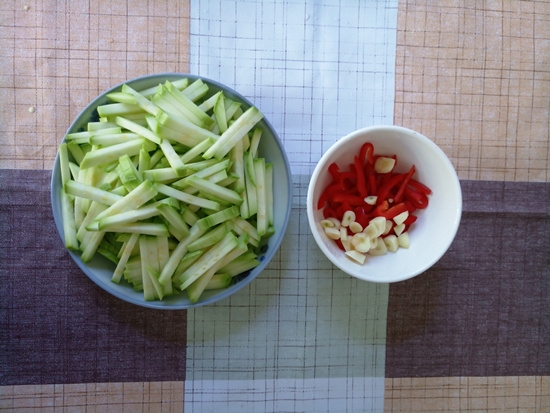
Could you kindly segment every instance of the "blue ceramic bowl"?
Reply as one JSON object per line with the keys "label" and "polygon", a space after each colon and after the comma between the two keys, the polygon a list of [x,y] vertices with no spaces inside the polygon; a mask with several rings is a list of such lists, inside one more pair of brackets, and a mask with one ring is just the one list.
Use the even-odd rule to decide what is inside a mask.
{"label": "blue ceramic bowl", "polygon": [[[289,164],[286,154],[279,138],[269,121],[264,118],[259,124],[263,129],[262,137],[258,150],[258,154],[273,164],[274,180],[274,221],[275,233],[269,239],[260,256],[261,264],[248,273],[236,277],[238,281],[227,289],[219,290],[205,291],[197,303],[191,302],[185,293],[165,298],[161,301],[145,301],[142,292],[137,292],[123,280],[120,284],[112,283],[111,277],[115,267],[113,263],[98,254],[88,263],[83,263],[78,253],[68,251],[73,260],[90,279],[104,290],[117,297],[130,303],[155,309],[178,310],[203,306],[225,299],[243,288],[255,279],[267,266],[279,248],[285,233],[289,221],[292,199],[292,178]],[[244,108],[252,106],[251,102],[239,93],[215,81],[197,75],[174,73],[160,73],[141,77],[124,82],[138,91],[153,87],[167,80],[172,81],[186,77],[191,81],[200,79],[209,85],[211,95],[222,90],[227,97],[242,102]],[[111,92],[120,91],[122,83],[101,94],[86,106],[69,127],[67,133],[77,132],[86,126],[89,121],[94,120],[97,116],[96,108],[108,102],[106,95]],[[54,164],[51,183],[51,199],[54,218],[57,229],[63,241],[60,195],[61,179],[58,154]]]}

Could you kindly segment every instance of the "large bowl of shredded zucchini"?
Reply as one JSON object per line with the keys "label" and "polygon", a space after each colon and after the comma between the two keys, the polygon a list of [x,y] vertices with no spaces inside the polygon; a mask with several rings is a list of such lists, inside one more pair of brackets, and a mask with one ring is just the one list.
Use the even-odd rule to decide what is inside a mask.
{"label": "large bowl of shredded zucchini", "polygon": [[292,181],[289,163],[282,144],[274,128],[251,101],[230,88],[210,79],[190,74],[163,73],[140,77],[114,86],[89,103],[70,125],[59,146],[52,173],[51,200],[55,223],[65,248],[82,271],[102,289],[129,303],[157,309],[185,309],[207,305],[229,297],[246,286],[263,271],[276,254],[288,225],[292,199]]}

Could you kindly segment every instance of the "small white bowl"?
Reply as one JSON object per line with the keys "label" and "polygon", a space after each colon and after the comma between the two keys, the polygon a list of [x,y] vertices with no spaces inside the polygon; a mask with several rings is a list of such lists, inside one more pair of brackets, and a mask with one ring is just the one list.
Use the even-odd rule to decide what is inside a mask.
{"label": "small white bowl", "polygon": [[[337,141],[320,159],[311,177],[307,198],[307,212],[310,227],[315,240],[321,250],[333,264],[348,274],[362,280],[380,283],[388,283],[402,281],[421,274],[435,264],[449,248],[458,230],[462,212],[462,193],[458,177],[453,166],[443,151],[429,139],[421,134],[406,128],[395,126],[372,126],[355,131]],[[418,218],[409,231],[410,245],[408,249],[400,248],[394,253],[390,252],[382,256],[368,256],[363,265],[353,261],[330,239],[326,236],[320,222],[323,218],[322,210],[317,209],[317,202],[322,191],[332,181],[327,167],[334,162],[342,169],[346,169],[365,142],[372,142],[375,154],[397,155],[396,172],[407,172],[414,163],[416,169],[415,178],[432,190],[427,208],[415,212]]]}
{"label": "small white bowl", "polygon": [[[268,120],[264,118],[258,124],[264,129],[258,149],[260,155],[273,164],[274,179],[274,223],[275,233],[270,237],[258,258],[262,263],[247,273],[236,276],[237,282],[225,289],[205,291],[198,303],[191,302],[185,293],[168,297],[160,301],[145,301],[142,292],[137,292],[124,281],[119,284],[111,283],[111,277],[115,267],[113,263],[98,254],[88,264],[82,261],[79,254],[68,250],[69,255],[86,275],[95,283],[110,294],[130,303],[156,309],[179,310],[193,308],[211,304],[226,298],[240,290],[250,283],[265,269],[276,253],[283,239],[289,221],[292,202],[292,178],[288,158],[277,133]],[[191,74],[171,73],[162,73],[144,76],[124,82],[138,91],[153,87],[167,80],[172,81],[186,77],[192,81],[201,79],[210,87],[210,95],[222,90],[226,96],[243,104],[243,108],[251,107],[253,103],[233,89],[207,78]],[[108,102],[107,94],[121,89],[122,83],[104,92],[90,102],[74,120],[66,133],[81,131],[90,120],[98,120],[96,107]],[[53,167],[51,185],[51,199],[54,218],[57,229],[63,241],[60,194],[61,178],[58,153]]]}

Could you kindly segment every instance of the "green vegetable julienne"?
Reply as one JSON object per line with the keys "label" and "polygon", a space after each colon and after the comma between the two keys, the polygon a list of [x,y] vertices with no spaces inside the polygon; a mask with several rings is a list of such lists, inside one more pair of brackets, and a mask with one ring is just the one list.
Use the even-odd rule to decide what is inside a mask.
{"label": "green vegetable julienne", "polygon": [[62,181],[61,189],[63,229],[66,249],[80,251],[83,262],[88,262],[99,253],[116,263],[111,280],[116,283],[126,281],[137,291],[143,291],[145,300],[161,300],[165,297],[186,292],[192,302],[197,302],[205,290],[225,288],[232,284],[235,276],[260,264],[256,250],[273,232],[273,166],[258,155],[257,148],[262,132],[257,123],[264,117],[256,107],[242,108],[242,103],[230,100],[222,92],[208,93],[210,87],[200,80],[181,79],[173,82],[167,81],[155,87],[139,92],[125,84],[120,91],[107,94],[110,102],[98,107],[99,121],[89,123],[86,131],[67,134],[59,149],[59,158]]}

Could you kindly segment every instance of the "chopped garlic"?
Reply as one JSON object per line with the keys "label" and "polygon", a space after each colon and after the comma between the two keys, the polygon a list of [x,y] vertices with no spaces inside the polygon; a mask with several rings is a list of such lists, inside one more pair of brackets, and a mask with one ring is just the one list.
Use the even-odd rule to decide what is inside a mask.
{"label": "chopped garlic", "polygon": [[340,228],[341,227],[341,223],[339,219],[332,217],[330,217],[326,219],[334,223],[334,227],[336,228]]}
{"label": "chopped garlic", "polygon": [[395,159],[387,157],[380,157],[375,161],[374,168],[377,173],[384,174],[388,173],[392,171],[394,167],[396,162]]}
{"label": "chopped garlic", "polygon": [[353,222],[354,222],[356,217],[354,211],[349,210],[345,212],[344,212],[341,224],[342,226],[347,227]]}
{"label": "chopped garlic", "polygon": [[[409,248],[410,243],[408,233],[404,231],[406,227],[404,222],[408,216],[408,212],[400,214],[392,220],[388,220],[383,217],[376,217],[372,219],[364,229],[355,219],[355,213],[347,210],[341,222],[334,218],[328,218],[321,221],[321,225],[326,233],[328,238],[335,240],[340,240],[348,257],[361,264],[366,260],[366,255],[379,256],[387,254],[389,252],[395,253],[400,247],[405,248]],[[388,235],[392,229],[396,233]]]}
{"label": "chopped garlic", "polygon": [[363,226],[362,228],[361,224],[356,221],[355,221],[351,223],[350,224],[348,228],[354,233],[359,233],[363,231]]}
{"label": "chopped garlic", "polygon": [[326,219],[325,219],[320,222],[320,223],[322,227],[327,228],[333,228],[335,227],[334,222]]}
{"label": "chopped garlic", "polygon": [[360,252],[362,253],[366,253],[370,250],[371,244],[371,240],[363,233],[356,233],[352,238],[351,242],[355,249]]}
{"label": "chopped garlic", "polygon": [[370,249],[369,252],[370,255],[378,256],[385,255],[387,252],[387,248],[385,243],[382,238],[377,238],[377,242],[375,247]]}
{"label": "chopped garlic", "polygon": [[398,243],[397,236],[393,235],[388,235],[385,239],[384,237],[384,242],[386,246],[388,251],[392,252],[396,252],[397,251],[399,247]]}
{"label": "chopped garlic", "polygon": [[403,232],[397,237],[398,241],[399,247],[405,248],[409,248],[410,242],[408,232]]}
{"label": "chopped garlic", "polygon": [[340,230],[335,228],[329,227],[325,227],[324,230],[328,238],[329,237],[331,239],[336,240],[340,239]]}
{"label": "chopped garlic", "polygon": [[408,218],[409,214],[409,212],[408,211],[404,211],[393,218],[393,220],[397,225],[401,224]]}
{"label": "chopped garlic", "polygon": [[375,205],[377,201],[377,196],[368,196],[364,198],[365,203],[367,203],[369,205]]}
{"label": "chopped garlic", "polygon": [[342,226],[339,230],[340,234],[340,239],[343,241],[347,240],[348,238],[347,228],[343,227]]}
{"label": "chopped garlic", "polygon": [[383,217],[376,217],[372,219],[371,222],[374,222],[377,226],[379,230],[380,234],[384,231],[386,219]]}
{"label": "chopped garlic", "polygon": [[361,264],[362,264],[365,262],[366,258],[367,257],[363,254],[355,250],[350,250],[345,252],[346,256],[347,256]]}
{"label": "chopped garlic", "polygon": [[370,239],[370,249],[372,249],[376,248],[377,245],[379,241],[379,238],[378,237]]}
{"label": "chopped garlic", "polygon": [[353,250],[351,243],[351,237],[350,239],[349,237],[344,240],[341,240],[342,244],[344,247],[345,251],[349,251]]}
{"label": "chopped garlic", "polygon": [[400,224],[395,226],[394,229],[395,234],[398,236],[403,232],[405,228],[405,224],[403,223]]}
{"label": "chopped garlic", "polygon": [[377,238],[380,235],[378,231],[378,227],[371,221],[363,231],[368,237],[368,238],[373,239]]}

